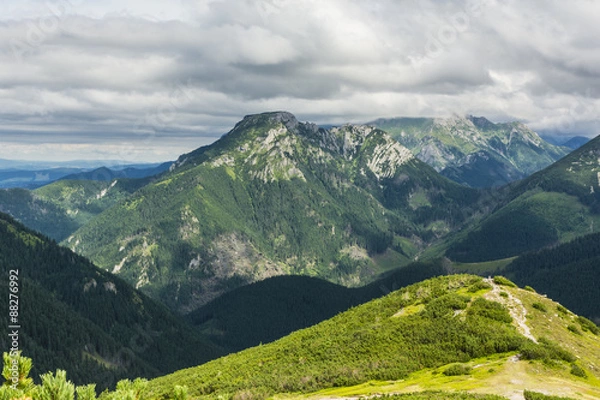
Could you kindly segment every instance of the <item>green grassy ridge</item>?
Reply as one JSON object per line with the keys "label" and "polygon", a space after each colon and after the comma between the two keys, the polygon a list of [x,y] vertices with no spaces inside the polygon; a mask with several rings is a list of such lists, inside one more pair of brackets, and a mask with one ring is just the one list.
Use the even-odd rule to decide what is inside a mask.
{"label": "green grassy ridge", "polygon": [[[95,384],[83,385],[75,385],[69,380],[64,370],[57,370],[55,374],[51,372],[40,375],[41,384],[36,385],[30,376],[32,363],[31,359],[20,356],[16,360],[19,367],[19,380],[15,388],[11,387],[10,371],[6,368],[14,361],[7,353],[4,353],[4,364],[3,375],[7,381],[0,388],[0,399],[49,399],[65,400],[74,399],[76,394],[78,400],[111,400],[132,399],[145,400],[156,399],[156,397],[148,394],[148,380],[137,378],[133,380],[123,380],[118,383],[114,392],[103,391],[97,398]],[[376,398],[428,400],[446,399],[469,400],[501,400],[507,398],[492,394],[479,394],[453,390],[454,391],[427,390],[419,392],[385,395],[377,395]],[[523,393],[526,400],[571,400],[570,398],[546,395],[524,389]],[[170,398],[177,400],[184,400],[189,399],[189,391],[187,386],[175,385]],[[257,398],[257,391],[248,391],[235,395],[233,398]]]}
{"label": "green grassy ridge", "polygon": [[[132,288],[119,278],[97,268],[84,258],[56,245],[56,243],[26,228],[6,215],[0,213],[0,268],[2,272],[0,292],[8,300],[8,270],[19,269],[21,342],[23,353],[35,360],[35,374],[59,368],[67,370],[71,379],[78,383],[94,381],[101,387],[113,385],[121,378],[140,376],[152,377],[191,365],[195,365],[224,354],[224,350],[212,343],[162,306]],[[0,342],[4,349],[10,348],[7,336],[1,336]]]}
{"label": "green grassy ridge", "polygon": [[596,233],[577,237],[567,242],[536,251],[528,252],[519,256],[486,262],[474,263],[468,263],[452,262],[449,272],[476,274],[482,276],[501,274],[508,276],[522,287],[531,286],[554,299],[579,314],[596,321],[600,322],[600,291],[595,283],[600,279],[600,269],[598,269],[600,253],[600,234]]}
{"label": "green grassy ridge", "polygon": [[[447,399],[452,400],[506,400],[507,398],[502,396],[487,394],[457,393],[438,391],[434,391],[430,392],[416,393],[403,394],[389,395],[381,397],[380,398],[388,400],[443,400]],[[571,398],[554,396],[549,396],[535,392],[528,392],[525,396],[525,400],[572,400]]]}
{"label": "green grassy ridge", "polygon": [[[467,289],[482,279],[474,276],[456,275],[431,279],[408,287],[350,310],[310,328],[298,331],[276,342],[246,350],[209,363],[150,381],[150,387],[152,396],[163,396],[176,384],[189,386],[191,396],[230,396],[250,391],[255,395],[264,396],[287,392],[310,392],[329,387],[353,385],[371,380],[395,380],[405,378],[412,372],[508,351],[515,351],[526,345],[535,346],[518,333],[512,325],[504,321],[509,312],[498,304],[480,298],[471,304]],[[418,303],[426,304],[423,310],[403,317],[395,316],[399,311]],[[461,317],[455,315],[455,311],[466,308]]]}
{"label": "green grassy ridge", "polygon": [[[180,157],[175,168],[157,181],[143,187],[126,200],[102,213],[75,233],[70,242],[62,242],[110,271],[121,265],[119,276],[176,310],[186,312],[235,287],[274,275],[297,274],[319,277],[352,287],[373,280],[385,268],[378,265],[374,256],[393,249],[405,261],[415,256],[418,246],[446,235],[456,227],[466,223],[479,196],[478,192],[458,185],[440,176],[430,167],[415,159],[409,160],[395,170],[394,176],[377,178],[369,166],[374,151],[397,144],[379,129],[365,135],[366,128],[349,126],[330,131],[299,123],[288,113],[270,113],[246,117],[228,134],[214,144]],[[235,242],[239,250],[236,255],[227,251],[225,243]],[[290,166],[303,177],[286,177]],[[385,171],[396,166],[383,162],[379,166]],[[410,203],[416,192],[423,201]],[[345,144],[348,137],[355,142],[354,148]],[[256,174],[267,173],[266,182]],[[272,137],[274,129],[281,133]]]}
{"label": "green grassy ridge", "polygon": [[426,263],[415,263],[391,272],[371,284],[357,288],[348,288],[316,278],[301,276],[283,276],[271,278],[232,290],[186,316],[187,320],[198,328],[214,342],[231,351],[237,351],[254,346],[271,342],[297,330],[314,325],[350,308],[380,297],[400,288],[432,277],[447,274],[440,261]]}
{"label": "green grassy ridge", "polygon": [[[523,394],[527,400],[545,399],[596,398],[600,390],[600,377],[595,366],[600,362],[600,339],[591,331],[574,334],[564,323],[577,317],[562,306],[529,290],[521,290],[503,276],[493,278],[500,287],[491,288],[482,278],[468,275],[452,275],[423,281],[348,311],[313,327],[296,332],[274,343],[253,348],[202,365],[149,381],[141,380],[119,382],[116,391],[101,393],[99,400],[134,398],[145,400],[196,398],[240,399],[273,398],[278,400],[301,399],[376,398],[437,399],[503,399]],[[520,307],[527,311],[527,325],[540,342],[536,344],[517,333],[511,315],[521,314]],[[65,376],[58,373],[50,381],[47,374],[43,385],[28,389],[28,393],[48,391],[54,386],[68,387]],[[558,314],[552,316],[551,309],[558,309]]]}

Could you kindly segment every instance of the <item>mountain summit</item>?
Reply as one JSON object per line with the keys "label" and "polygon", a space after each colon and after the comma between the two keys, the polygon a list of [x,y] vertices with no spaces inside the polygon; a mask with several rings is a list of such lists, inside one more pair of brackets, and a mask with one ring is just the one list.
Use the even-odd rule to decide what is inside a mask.
{"label": "mountain summit", "polygon": [[[411,152],[380,130],[367,126],[359,126],[347,125],[329,130],[321,129],[315,124],[301,123],[290,112],[271,112],[247,116],[219,141],[213,145],[201,148],[191,153],[181,156],[171,170],[175,170],[189,162],[194,166],[210,159],[214,166],[227,165],[231,167],[239,161],[253,178],[260,177],[264,182],[296,177],[300,179],[305,179],[297,164],[302,161],[305,155],[318,157],[323,162],[327,157],[325,151],[331,157],[341,156],[348,162],[362,154],[363,146],[372,158],[365,165],[378,179],[384,177],[389,178],[393,176],[397,167],[413,158]],[[297,148],[304,143],[310,148],[308,154],[303,154],[302,149]],[[259,158],[263,159],[264,163],[259,162]]]}
{"label": "mountain summit", "polygon": [[429,242],[447,234],[466,222],[468,206],[477,200],[478,193],[443,178],[385,132],[373,127],[348,125],[330,130],[297,121],[293,115],[284,111],[247,116],[217,142],[179,157],[169,172],[136,192],[126,200],[102,213],[67,239],[65,244],[181,312],[189,311],[223,293],[241,285],[275,275],[299,274],[315,276],[346,285],[357,285],[370,280],[387,268],[407,263]]}

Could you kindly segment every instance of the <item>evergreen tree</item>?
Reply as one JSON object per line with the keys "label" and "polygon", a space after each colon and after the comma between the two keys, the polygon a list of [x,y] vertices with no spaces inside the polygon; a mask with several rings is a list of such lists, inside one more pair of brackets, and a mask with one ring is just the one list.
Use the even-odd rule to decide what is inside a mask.
{"label": "evergreen tree", "polygon": [[57,370],[55,375],[49,372],[41,376],[42,383],[37,396],[39,400],[74,400],[75,387],[71,382],[66,379],[66,371],[62,370]]}
{"label": "evergreen tree", "polygon": [[76,388],[77,400],[96,400],[95,384],[88,384],[90,385],[80,386]]}
{"label": "evergreen tree", "polygon": [[22,356],[20,352],[16,355],[11,355],[5,351],[3,354],[3,366],[2,375],[5,379],[4,386],[7,386],[26,392],[33,388],[33,379],[28,377],[32,367],[32,359]]}
{"label": "evergreen tree", "polygon": [[187,386],[183,386],[177,385],[174,387],[173,396],[173,400],[187,400],[188,398],[188,390]]}

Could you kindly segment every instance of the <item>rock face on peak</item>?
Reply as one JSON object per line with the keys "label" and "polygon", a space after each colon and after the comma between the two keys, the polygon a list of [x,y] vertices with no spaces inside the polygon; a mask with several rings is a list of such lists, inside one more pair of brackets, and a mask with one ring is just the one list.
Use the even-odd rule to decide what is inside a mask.
{"label": "rock face on peak", "polygon": [[496,125],[484,117],[478,117],[471,115],[470,115],[466,118],[471,121],[476,128],[483,130],[491,130],[495,129]]}
{"label": "rock face on peak", "polygon": [[288,130],[293,131],[297,128],[300,123],[298,121],[294,115],[288,112],[274,112],[268,114],[271,119],[276,122],[282,123]]}
{"label": "rock face on peak", "polygon": [[483,117],[470,116],[466,117],[453,116],[448,118],[400,118],[376,120],[371,124],[388,132],[397,140],[412,151],[416,157],[432,166],[443,175],[459,183],[474,187],[484,187],[499,186],[525,177],[542,169],[569,153],[569,148],[555,146],[546,142],[524,124],[517,122],[495,124]]}
{"label": "rock face on peak", "polygon": [[341,156],[348,162],[360,156],[369,155],[366,165],[377,179],[394,177],[397,169],[404,164],[414,158],[410,150],[401,145],[386,133],[376,128],[364,125],[345,125],[341,127],[335,127],[328,130],[322,129],[318,130],[312,129],[304,130],[309,140],[320,148]]}
{"label": "rock face on peak", "polygon": [[346,125],[329,129],[323,129],[312,123],[301,123],[290,112],[270,112],[260,114],[248,115],[217,143],[180,157],[176,166],[196,166],[210,160],[210,165],[217,167],[223,165],[234,167],[243,164],[253,178],[259,178],[264,182],[295,178],[305,179],[297,164],[305,161],[305,156],[313,156],[323,161],[323,157],[329,158],[342,157],[348,162],[359,156],[368,161],[364,164],[378,179],[393,177],[398,167],[414,158],[411,152],[386,133],[376,128],[364,125]]}
{"label": "rock face on peak", "polygon": [[293,114],[285,111],[276,111],[274,112],[267,112],[259,114],[253,114],[247,115],[235,126],[234,131],[266,123],[281,124],[287,128],[291,132],[296,132],[300,123]]}
{"label": "rock face on peak", "polygon": [[240,285],[277,275],[297,274],[315,276],[349,286],[366,283],[386,268],[379,263],[379,254],[386,254],[386,263],[398,266],[408,262],[428,243],[447,234],[465,223],[469,213],[464,211],[478,198],[478,193],[443,178],[385,132],[373,127],[348,125],[331,129],[320,128],[313,124],[300,122],[286,111],[247,116],[217,142],[181,156],[171,171],[135,193],[124,202],[106,211],[66,240],[64,244],[89,257],[101,267],[115,272],[138,288],[181,312],[187,312]]}

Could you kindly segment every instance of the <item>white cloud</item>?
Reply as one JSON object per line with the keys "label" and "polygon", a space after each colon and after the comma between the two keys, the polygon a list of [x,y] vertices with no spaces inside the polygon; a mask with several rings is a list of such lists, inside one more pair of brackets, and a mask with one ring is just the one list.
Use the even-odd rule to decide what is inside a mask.
{"label": "white cloud", "polygon": [[[497,119],[521,119],[535,128],[566,134],[596,135],[600,90],[600,25],[600,3],[583,0],[569,2],[537,0],[525,3],[514,0],[458,0],[451,2],[420,0],[363,2],[358,0],[183,0],[178,3],[151,1],[10,0],[3,2],[0,14],[0,142],[4,143],[10,135],[28,132],[28,142],[72,143],[103,138],[106,151],[115,151],[119,143],[140,140],[140,134],[151,132],[166,147],[184,137],[190,150],[228,131],[244,114],[284,109],[317,122],[365,121],[379,116],[477,114]],[[135,155],[147,159],[157,156],[149,145]],[[57,146],[53,151],[70,158],[74,152]]]}

